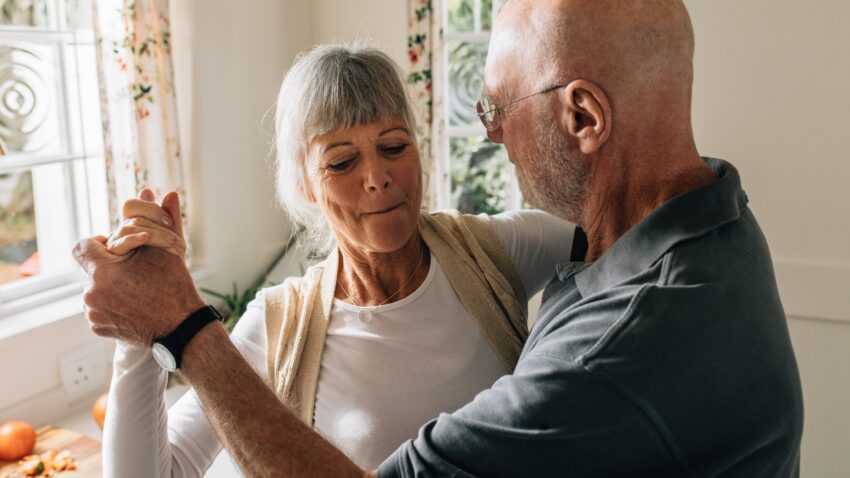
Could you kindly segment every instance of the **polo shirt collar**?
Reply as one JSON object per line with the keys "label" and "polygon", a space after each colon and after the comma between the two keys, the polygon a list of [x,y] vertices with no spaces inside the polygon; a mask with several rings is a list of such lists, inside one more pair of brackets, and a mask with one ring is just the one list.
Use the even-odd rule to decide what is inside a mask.
{"label": "polo shirt collar", "polygon": [[717,181],[667,201],[619,238],[609,250],[595,262],[570,262],[556,265],[558,278],[563,281],[573,276],[580,293],[585,296],[607,289],[648,269],[672,247],[679,242],[701,236],[727,223],[737,220],[748,203],[748,198],[742,189],[738,171],[728,162],[712,158],[702,158],[718,176]]}

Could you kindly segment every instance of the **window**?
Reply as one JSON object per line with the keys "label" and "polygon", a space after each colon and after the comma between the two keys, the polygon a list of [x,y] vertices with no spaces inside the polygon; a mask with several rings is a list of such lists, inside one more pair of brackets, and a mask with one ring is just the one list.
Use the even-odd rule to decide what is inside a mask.
{"label": "window", "polygon": [[443,16],[446,20],[444,27],[446,47],[446,106],[448,153],[448,170],[451,181],[449,193],[437,198],[439,208],[456,208],[462,212],[476,214],[482,212],[492,214],[522,207],[522,201],[513,167],[503,146],[489,141],[486,136],[486,131],[476,115],[476,104],[481,94],[483,83],[483,73],[493,20],[504,2],[499,0],[447,0],[444,4],[447,11]]}
{"label": "window", "polygon": [[75,283],[79,276],[70,251],[75,241],[95,231],[108,230],[108,222],[101,119],[91,0],[0,0],[0,155],[0,310],[0,315],[11,312],[36,293]]}

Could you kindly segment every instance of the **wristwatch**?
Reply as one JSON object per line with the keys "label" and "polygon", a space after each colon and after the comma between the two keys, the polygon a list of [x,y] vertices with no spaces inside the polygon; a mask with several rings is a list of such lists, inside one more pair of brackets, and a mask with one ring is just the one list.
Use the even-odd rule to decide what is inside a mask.
{"label": "wristwatch", "polygon": [[173,372],[180,368],[182,355],[185,348],[198,332],[211,322],[223,319],[214,306],[208,305],[196,311],[188,317],[173,331],[168,335],[155,341],[152,347],[153,355],[156,361],[161,367],[169,372]]}

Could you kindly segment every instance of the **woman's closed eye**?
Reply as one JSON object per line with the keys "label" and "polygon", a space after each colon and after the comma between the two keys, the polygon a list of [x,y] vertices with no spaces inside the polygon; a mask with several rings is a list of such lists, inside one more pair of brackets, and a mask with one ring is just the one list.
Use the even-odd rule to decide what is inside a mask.
{"label": "woman's closed eye", "polygon": [[344,171],[350,168],[355,162],[356,158],[347,159],[341,160],[331,163],[327,167],[335,172],[339,172]]}
{"label": "woman's closed eye", "polygon": [[[355,165],[358,159],[359,155],[351,156],[346,155],[342,157],[328,162],[325,168],[335,173],[348,171]],[[390,143],[392,144],[380,145],[378,147],[379,153],[385,157],[394,158],[401,156],[407,149],[409,145],[408,143]]]}
{"label": "woman's closed eye", "polygon": [[380,147],[380,151],[384,154],[390,156],[397,156],[401,154],[406,150],[408,145],[405,143],[398,143],[400,144],[395,144],[383,146]]}

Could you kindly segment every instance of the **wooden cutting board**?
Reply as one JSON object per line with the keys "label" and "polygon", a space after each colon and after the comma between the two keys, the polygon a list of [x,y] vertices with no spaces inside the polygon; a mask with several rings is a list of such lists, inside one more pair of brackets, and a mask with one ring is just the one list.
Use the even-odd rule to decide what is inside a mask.
{"label": "wooden cutting board", "polygon": [[[51,426],[46,426],[37,430],[37,442],[33,454],[39,454],[52,449],[59,451],[67,450],[71,452],[77,465],[77,470],[60,472],[56,476],[56,478],[102,478],[101,443],[93,439],[68,430]],[[5,478],[9,473],[13,476],[21,476],[15,473],[17,462],[12,463],[0,461],[0,478]]]}

